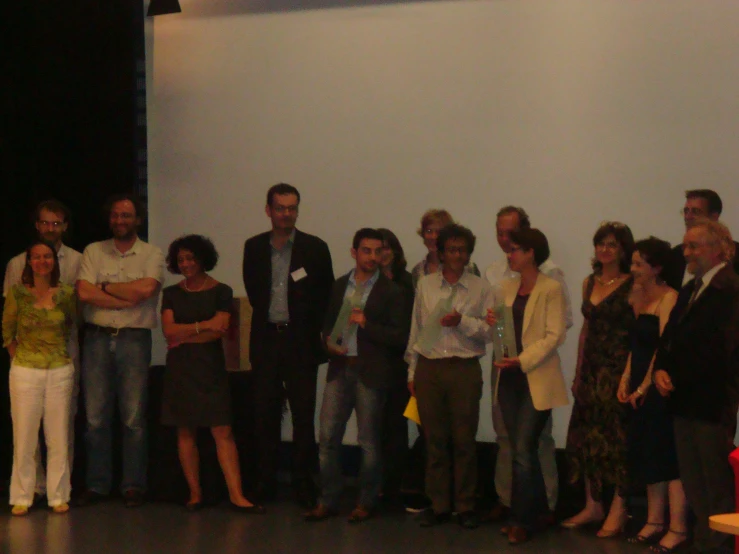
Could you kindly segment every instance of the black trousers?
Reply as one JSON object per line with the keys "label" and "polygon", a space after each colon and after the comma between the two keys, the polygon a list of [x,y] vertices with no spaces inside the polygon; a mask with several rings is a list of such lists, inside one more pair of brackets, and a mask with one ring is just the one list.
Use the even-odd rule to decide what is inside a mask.
{"label": "black trousers", "polygon": [[253,365],[255,424],[255,433],[257,441],[259,480],[268,485],[274,484],[279,463],[279,450],[281,439],[281,425],[285,397],[289,405],[293,428],[293,446],[292,467],[293,481],[310,479],[318,466],[314,423],[316,407],[317,365],[312,363],[313,355],[303,351],[303,345],[298,343],[290,330],[270,330],[266,334],[262,347],[265,353],[261,360]]}
{"label": "black trousers", "polygon": [[408,442],[408,421],[403,414],[410,398],[406,379],[398,379],[387,388],[387,396],[383,414],[382,433],[383,485],[383,493],[387,496],[395,496],[400,494],[403,477],[405,472],[409,449]]}
{"label": "black trousers", "polygon": [[688,502],[694,511],[697,520],[694,532],[694,545],[698,551],[723,552],[730,554],[733,550],[733,537],[709,529],[709,516],[734,512],[734,478],[728,459],[732,447],[733,436],[730,429],[723,425],[675,416],[674,421],[675,441],[681,478]]}

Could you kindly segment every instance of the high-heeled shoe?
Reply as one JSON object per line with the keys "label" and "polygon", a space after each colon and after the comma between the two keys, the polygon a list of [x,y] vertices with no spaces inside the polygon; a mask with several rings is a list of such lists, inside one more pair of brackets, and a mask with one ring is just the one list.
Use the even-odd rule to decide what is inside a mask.
{"label": "high-heeled shoe", "polygon": [[634,544],[648,545],[657,543],[666,533],[665,524],[660,522],[647,522],[643,527],[649,527],[654,530],[646,536],[640,533],[628,538],[627,542]]}
{"label": "high-heeled shoe", "polygon": [[631,516],[627,514],[623,519],[620,525],[614,529],[606,529],[602,526],[596,534],[597,538],[605,539],[614,538],[621,535],[624,531],[629,520]]}

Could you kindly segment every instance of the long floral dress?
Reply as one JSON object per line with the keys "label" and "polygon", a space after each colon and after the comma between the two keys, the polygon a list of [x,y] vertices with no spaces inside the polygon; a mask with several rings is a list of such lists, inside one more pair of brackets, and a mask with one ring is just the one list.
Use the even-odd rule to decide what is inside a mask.
{"label": "long floral dress", "polygon": [[620,494],[625,494],[627,485],[627,448],[628,410],[617,399],[618,386],[627,361],[630,348],[630,331],[635,319],[633,310],[628,301],[633,282],[631,276],[595,306],[590,300],[594,284],[594,276],[590,275],[581,311],[589,324],[583,351],[579,386],[569,425],[566,448],[571,467],[571,481],[575,482],[584,477],[590,481],[592,498],[599,501],[604,486],[612,486]]}

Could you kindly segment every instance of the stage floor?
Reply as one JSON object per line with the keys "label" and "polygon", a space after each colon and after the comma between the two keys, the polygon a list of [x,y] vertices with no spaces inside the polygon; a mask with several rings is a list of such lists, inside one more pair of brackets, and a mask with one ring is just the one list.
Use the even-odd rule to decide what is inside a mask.
{"label": "stage floor", "polygon": [[[229,554],[322,553],[333,554],[486,553],[510,550],[517,553],[564,554],[623,554],[644,552],[645,548],[628,544],[623,538],[602,540],[594,537],[595,529],[584,531],[563,531],[556,529],[537,536],[531,542],[512,548],[499,533],[499,525],[484,525],[474,531],[465,530],[452,523],[429,529],[420,528],[415,514],[385,513],[370,521],[357,525],[346,524],[346,515],[317,523],[305,523],[302,519],[302,510],[286,496],[268,505],[268,513],[262,516],[237,514],[224,505],[209,507],[195,513],[187,513],[182,506],[164,503],[150,503],[136,509],[125,509],[118,498],[92,507],[74,508],[66,515],[55,515],[43,508],[34,509],[27,517],[11,517],[7,508],[0,515],[0,551],[4,554],[171,554],[178,553]],[[351,498],[346,499],[346,514],[351,507]]]}

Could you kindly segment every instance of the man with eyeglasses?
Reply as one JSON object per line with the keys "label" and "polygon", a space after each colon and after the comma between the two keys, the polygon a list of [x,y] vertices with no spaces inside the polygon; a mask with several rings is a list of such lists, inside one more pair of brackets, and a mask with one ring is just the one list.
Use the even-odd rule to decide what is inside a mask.
{"label": "man with eyeglasses", "polygon": [[[504,520],[510,512],[512,484],[513,456],[511,445],[499,405],[494,404],[492,408],[492,417],[498,448],[495,471],[495,486],[499,501],[483,518],[492,521]],[[528,215],[523,208],[514,206],[505,206],[498,211],[496,221],[496,233],[497,241],[504,255],[489,266],[484,276],[498,294],[503,280],[519,276],[509,268],[507,254],[512,250],[511,233],[531,227]],[[555,455],[556,447],[552,434],[552,418],[550,417],[540,436],[538,453],[545,484],[549,513],[542,517],[541,525],[551,525],[555,523],[554,513],[558,499],[559,482]],[[539,268],[541,273],[558,281],[562,287],[565,304],[565,321],[567,330],[573,325],[571,300],[563,271],[549,258]],[[495,390],[498,371],[493,367],[492,376],[492,390]]]}
{"label": "man with eyeglasses", "polygon": [[268,190],[265,211],[271,222],[272,229],[248,239],[244,245],[243,266],[244,285],[253,309],[250,336],[250,358],[253,370],[254,396],[258,465],[258,481],[254,496],[261,504],[275,498],[284,397],[288,400],[292,416],[293,432],[292,456],[293,460],[293,485],[298,503],[311,510],[316,504],[316,489],[312,474],[317,467],[317,457],[314,426],[318,365],[328,360],[321,341],[321,330],[334,279],[331,256],[327,245],[323,240],[295,229],[301,195],[294,186],[281,182]]}
{"label": "man with eyeglasses", "polygon": [[[694,189],[685,192],[686,201],[682,212],[686,229],[691,229],[700,218],[707,218],[714,221],[718,221],[721,214],[723,206],[721,198],[715,191],[708,189]],[[678,243],[672,250],[673,254],[671,264],[664,270],[664,279],[667,284],[678,291],[694,277],[687,268],[682,243]],[[735,272],[739,273],[739,257],[735,256],[732,263]],[[739,249],[739,243],[735,242],[735,246]]]}
{"label": "man with eyeglasses", "polygon": [[[468,228],[451,223],[440,231],[437,241],[441,270],[420,278],[415,296],[410,335],[405,357],[408,364],[408,384],[411,394],[416,396],[421,423],[427,442],[426,493],[433,505],[422,514],[421,527],[431,527],[450,520],[452,509],[458,513],[458,522],[463,528],[472,529],[479,525],[475,510],[475,498],[477,479],[476,437],[479,420],[479,406],[482,389],[482,376],[479,358],[485,354],[486,344],[492,340],[492,332],[485,320],[488,310],[493,308],[493,291],[488,283],[467,269],[477,239]],[[453,470],[454,493],[450,494]]]}
{"label": "man with eyeglasses", "polygon": [[[63,243],[63,237],[68,228],[70,213],[69,209],[61,202],[54,200],[47,200],[40,203],[35,209],[35,227],[39,237],[53,245],[57,252],[60,271],[60,282],[71,286],[75,285],[82,258],[82,254]],[[76,326],[72,326],[67,347],[74,366],[74,380],[72,393],[69,426],[68,460],[71,468],[73,464],[74,446],[74,423],[77,411],[77,402],[79,390],[80,364],[78,334]],[[23,270],[26,264],[26,253],[22,252],[7,263],[3,287],[4,298],[13,286],[20,283]],[[36,487],[35,494],[37,498],[46,496],[46,474],[39,449],[35,455],[36,464]]]}

